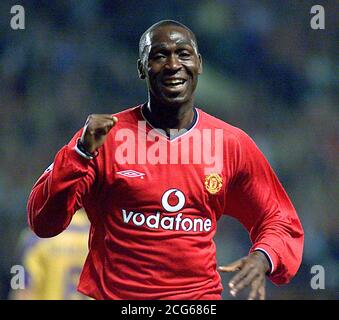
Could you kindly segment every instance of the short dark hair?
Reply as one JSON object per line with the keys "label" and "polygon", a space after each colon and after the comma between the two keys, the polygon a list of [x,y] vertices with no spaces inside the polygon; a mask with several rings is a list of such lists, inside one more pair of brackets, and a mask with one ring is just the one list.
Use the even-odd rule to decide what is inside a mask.
{"label": "short dark hair", "polygon": [[183,24],[177,21],[173,20],[162,20],[158,22],[149,27],[142,35],[140,38],[139,43],[139,58],[142,60],[144,53],[146,38],[146,37],[150,32],[159,27],[166,26],[170,25],[180,27],[188,31],[191,35],[197,50],[198,52],[198,48],[197,41],[195,34],[192,32],[193,31]]}

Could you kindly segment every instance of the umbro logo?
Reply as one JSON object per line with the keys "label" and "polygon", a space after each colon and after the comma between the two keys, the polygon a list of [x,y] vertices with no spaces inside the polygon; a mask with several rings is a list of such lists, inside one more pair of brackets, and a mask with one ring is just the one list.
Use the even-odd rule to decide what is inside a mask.
{"label": "umbro logo", "polygon": [[141,177],[142,179],[144,175],[145,177],[145,173],[138,172],[134,170],[123,170],[125,171],[121,171],[117,172],[117,174],[127,177],[132,178]]}

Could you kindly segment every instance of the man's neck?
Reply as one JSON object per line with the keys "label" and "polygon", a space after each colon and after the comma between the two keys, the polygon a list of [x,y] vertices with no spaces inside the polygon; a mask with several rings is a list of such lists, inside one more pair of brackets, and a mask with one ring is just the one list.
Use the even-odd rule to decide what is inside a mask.
{"label": "man's neck", "polygon": [[166,106],[155,103],[149,101],[144,107],[148,109],[147,112],[151,123],[154,127],[165,130],[169,134],[171,129],[175,129],[180,130],[189,128],[192,124],[195,114],[194,109],[192,104],[189,104],[178,107],[172,106]]}

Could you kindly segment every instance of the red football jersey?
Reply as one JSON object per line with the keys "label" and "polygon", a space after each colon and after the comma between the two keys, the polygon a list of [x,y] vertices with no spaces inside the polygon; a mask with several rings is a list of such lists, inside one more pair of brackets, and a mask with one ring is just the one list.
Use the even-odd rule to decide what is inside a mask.
{"label": "red football jersey", "polygon": [[146,120],[142,105],[116,114],[119,121],[109,134],[97,157],[90,159],[83,157],[76,146],[77,139],[81,136],[82,129],[56,155],[53,165],[40,178],[34,186],[28,202],[28,219],[30,227],[41,237],[51,237],[63,231],[69,224],[75,211],[84,206],[91,223],[89,253],[80,278],[79,291],[96,299],[220,299],[222,290],[221,280],[216,268],[216,250],[213,238],[215,234],[217,222],[223,214],[231,215],[240,221],[249,232],[253,245],[250,251],[258,249],[264,251],[271,263],[271,280],[276,283],[287,283],[296,272],[301,262],[303,243],[303,231],[295,209],[267,161],[251,139],[242,131],[196,108],[192,126],[169,139],[163,131],[154,129]]}

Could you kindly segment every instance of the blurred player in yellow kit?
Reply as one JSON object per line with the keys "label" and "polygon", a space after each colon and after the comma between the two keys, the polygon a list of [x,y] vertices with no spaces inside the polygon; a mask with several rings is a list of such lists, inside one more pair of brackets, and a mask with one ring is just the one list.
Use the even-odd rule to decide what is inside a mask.
{"label": "blurred player in yellow kit", "polygon": [[76,291],[79,277],[88,252],[88,245],[89,223],[86,214],[81,208],[73,217],[70,227],[66,231],[54,238],[42,239],[37,237],[30,230],[25,230],[21,236],[20,242],[21,262],[25,270],[25,289],[12,290],[10,299],[21,300],[79,300],[89,298]]}

